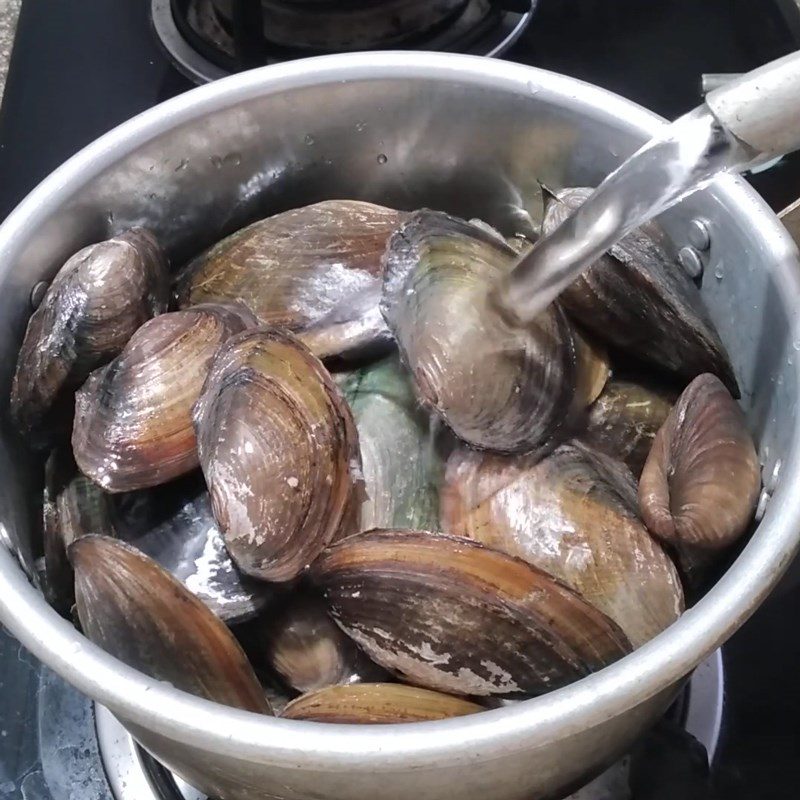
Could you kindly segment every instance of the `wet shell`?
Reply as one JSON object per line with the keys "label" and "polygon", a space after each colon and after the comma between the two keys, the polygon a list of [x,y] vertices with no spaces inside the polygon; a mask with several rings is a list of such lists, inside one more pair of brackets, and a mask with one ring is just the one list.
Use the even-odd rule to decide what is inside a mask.
{"label": "wet shell", "polygon": [[378,527],[436,529],[438,525],[438,487],[441,477],[441,461],[436,450],[429,416],[419,408],[408,376],[396,356],[365,368],[352,375],[342,388],[352,411],[358,432],[366,497],[361,508],[361,530]]}
{"label": "wet shell", "polygon": [[156,679],[168,682],[182,690],[225,705],[265,714],[272,713],[262,689],[245,655],[229,630],[205,605],[151,559],[125,543],[102,536],[86,536],[70,545],[69,552],[76,578],[75,588],[78,617],[85,635],[116,658]]}
{"label": "wet shell", "polygon": [[614,378],[610,381],[590,409],[587,429],[585,437],[593,446],[626,463],[636,478],[640,475],[657,432],[666,419],[679,394],[648,382]]}
{"label": "wet shell", "polygon": [[320,359],[327,359],[337,357],[352,361],[379,357],[388,353],[394,348],[394,339],[380,311],[379,304],[381,293],[381,285],[377,282],[368,289],[334,309],[313,326],[297,333],[298,338]]}
{"label": "wet shell", "polygon": [[650,531],[667,541],[709,550],[724,548],[743,534],[752,518],[760,491],[760,474],[758,457],[742,411],[716,376],[706,374],[698,377],[686,388],[656,436],[640,480],[639,497],[642,516]]}
{"label": "wet shell", "polygon": [[576,349],[578,366],[577,385],[577,394],[587,405],[595,402],[603,391],[611,374],[611,369],[609,357],[605,348],[591,336],[576,329],[573,332]]}
{"label": "wet shell", "polygon": [[468,540],[425,532],[380,530],[354,535],[326,550],[312,567],[312,576],[325,591],[334,619],[373,660],[416,685],[457,694],[480,695],[519,693],[537,694],[562,686],[605,666],[630,651],[630,644],[616,624],[547,574],[522,561]]}
{"label": "wet shell", "polygon": [[266,614],[258,624],[266,662],[291,687],[303,693],[338,684],[350,684],[368,680],[378,680],[387,678],[386,673],[369,659],[340,629],[329,616],[324,600],[314,592],[302,591],[286,598],[285,604],[273,613]]}
{"label": "wet shell", "polygon": [[424,210],[414,214],[390,239],[385,258],[384,296],[381,308],[400,348],[403,361],[411,371],[419,400],[438,414],[457,435],[474,446],[504,452],[543,451],[563,437],[587,402],[577,394],[578,371],[576,349],[571,325],[556,304],[526,328],[513,327],[498,315],[489,297],[493,285],[515,264],[516,253],[495,234],[440,212]]}
{"label": "wet shell", "polygon": [[254,616],[267,605],[273,594],[271,587],[242,575],[233,563],[212,513],[210,498],[201,474],[192,474],[164,486],[113,496],[113,516],[116,535],[152,558],[179,580],[221,619],[230,625]]}
{"label": "wet shell", "polygon": [[293,335],[274,329],[260,329],[236,337],[221,348],[214,360],[195,413],[200,461],[211,496],[213,509],[231,556],[244,573],[270,581],[289,581],[298,575],[335,536],[353,529],[360,500],[360,464],[357,435],[349,408],[325,367]]}
{"label": "wet shell", "polygon": [[[203,302],[242,301],[264,325],[281,326],[297,332],[314,327],[320,357],[365,347],[370,320],[379,327],[372,331],[377,338],[386,338],[386,330],[375,315],[378,297],[373,293],[371,306],[364,303],[372,290],[380,286],[380,263],[387,239],[407,214],[365,202],[347,200],[330,200],[281,213],[255,223],[227,237],[189,264],[178,279],[176,291],[180,308]],[[327,331],[320,325],[324,321],[335,330]]]}
{"label": "wet shell", "polygon": [[[51,441],[60,413],[71,410],[72,394],[93,370],[107,363],[121,351],[135,331],[149,318],[166,310],[168,295],[166,260],[152,234],[143,229],[132,229],[109,240],[88,246],[74,255],[63,265],[50,285],[39,307],[30,318],[18,358],[11,394],[11,415],[18,428],[34,445]],[[68,425],[71,416],[67,412],[65,416]]]}
{"label": "wet shell", "polygon": [[[670,258],[659,241],[646,229],[640,229],[627,236],[596,262],[559,297],[560,301],[571,316],[604,341],[644,361],[688,379],[705,372],[715,373],[738,398],[738,388],[728,356],[704,307],[698,290],[680,266]],[[591,189],[565,189],[548,206],[544,224],[544,233],[552,231],[591,194]]]}
{"label": "wet shell", "polygon": [[640,646],[678,619],[683,609],[683,593],[675,567],[638,518],[635,482],[625,465],[579,444],[565,444],[538,463],[530,457],[501,457],[462,448],[453,452],[448,460],[441,500],[443,529],[450,533],[465,536],[518,557],[556,577],[621,626],[633,645]]}
{"label": "wet shell", "polygon": [[479,705],[457,697],[416,687],[390,683],[365,683],[348,686],[333,686],[306,694],[288,704],[280,716],[290,719],[349,724],[392,724],[438,720],[475,713],[486,710]]}
{"label": "wet shell", "polygon": [[67,557],[67,548],[73,541],[87,534],[98,534],[113,535],[113,526],[110,513],[109,495],[80,473],[69,449],[65,447],[52,450],[45,465],[45,483],[43,499],[43,541],[48,601],[62,614],[67,614],[74,601],[74,575]]}
{"label": "wet shell", "polygon": [[76,413],[72,441],[76,461],[84,473],[109,492],[127,491],[158,485],[188,472],[198,465],[195,436],[190,412],[199,395],[213,355],[220,344],[256,322],[244,308],[231,305],[201,305],[188,310],[160,315],[139,328],[120,355],[108,365],[93,373],[76,395]]}

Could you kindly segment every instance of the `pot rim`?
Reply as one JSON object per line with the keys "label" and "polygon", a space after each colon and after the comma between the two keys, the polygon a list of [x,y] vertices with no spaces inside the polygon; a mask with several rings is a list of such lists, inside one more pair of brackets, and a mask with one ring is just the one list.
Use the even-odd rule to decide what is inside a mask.
{"label": "pot rim", "polygon": [[[282,720],[224,707],[178,690],[130,668],[92,644],[48,606],[43,597],[30,584],[7,548],[0,545],[0,619],[26,648],[73,685],[130,722],[186,744],[233,757],[303,769],[346,771],[355,769],[428,768],[527,750],[579,733],[633,707],[675,684],[732,634],[750,616],[785,571],[800,543],[800,493],[788,489],[800,479],[800,426],[796,424],[789,440],[779,485],[756,532],[733,565],[705,597],[665,631],[624,659],[565,688],[510,706],[475,715],[436,722],[362,727]],[[589,84],[540,69],[473,56],[433,53],[373,52],[318,57],[249,71],[194,89],[139,114],[85,147],[38,185],[0,225],[0,279],[7,279],[31,231],[95,176],[153,138],[184,123],[256,97],[308,86],[347,80],[420,78],[441,81],[457,81],[529,96],[532,90],[571,98],[623,119],[645,137],[656,132],[665,120],[634,103]],[[800,267],[793,242],[764,201],[740,179],[724,175],[715,183],[715,197],[754,220],[781,267],[774,274],[781,296],[800,296]],[[796,359],[795,376],[800,387],[800,359]]]}

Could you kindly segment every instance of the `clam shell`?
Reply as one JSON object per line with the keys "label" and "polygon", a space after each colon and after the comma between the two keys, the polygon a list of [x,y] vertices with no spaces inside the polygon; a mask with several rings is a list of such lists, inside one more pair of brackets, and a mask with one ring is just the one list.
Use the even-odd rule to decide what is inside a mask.
{"label": "clam shell", "polygon": [[324,589],[334,619],[376,663],[402,676],[405,681],[436,690],[468,695],[537,694],[562,686],[608,664],[630,651],[630,643],[617,625],[575,593],[532,565],[466,539],[418,531],[375,530],[349,537],[326,550],[312,567],[312,578]]}
{"label": "clam shell", "polygon": [[359,201],[347,200],[330,200],[281,213],[257,222],[227,237],[189,264],[178,278],[176,292],[181,308],[203,302],[241,301],[265,325],[273,325],[296,331],[315,328],[312,350],[322,357],[364,348],[371,343],[370,331],[377,341],[388,339],[386,330],[375,313],[378,297],[373,291],[371,305],[365,302],[371,291],[380,287],[381,259],[387,239],[407,215],[403,212]]}
{"label": "clam shell", "polygon": [[349,686],[334,686],[305,694],[289,703],[281,714],[283,718],[333,723],[358,724],[390,724],[438,720],[475,713],[486,710],[479,705],[457,697],[416,687],[390,683],[365,683]]}
{"label": "clam shell", "polygon": [[360,462],[357,436],[351,413],[329,373],[317,358],[291,334],[274,329],[257,329],[235,337],[218,351],[194,412],[200,461],[210,493],[213,510],[232,558],[244,573],[269,581],[288,581],[299,575],[334,536],[353,529],[360,499]]}
{"label": "clam shell", "polygon": [[657,432],[666,419],[679,394],[648,382],[614,378],[609,382],[590,409],[587,428],[584,438],[596,448],[626,463],[638,480]]}
{"label": "clam shell", "polygon": [[[152,234],[143,229],[132,229],[111,239],[83,248],[63,265],[50,285],[40,305],[30,318],[19,354],[11,392],[10,408],[12,419],[30,443],[38,445],[52,441],[55,427],[59,426],[62,412],[71,410],[72,394],[93,370],[107,363],[121,351],[135,331],[149,318],[166,310],[168,287],[165,257]],[[70,414],[66,412],[65,417],[68,425]]]}
{"label": "clam shell", "polygon": [[[738,398],[738,387],[727,353],[705,309],[697,288],[679,265],[672,260],[649,228],[636,230],[623,239],[596,262],[563,292],[559,299],[568,314],[604,341],[646,362],[688,379],[705,372],[715,373]],[[548,206],[543,227],[545,233],[552,231],[576,208],[582,204],[592,189],[564,189]]]}
{"label": "clam shell", "polygon": [[125,543],[105,537],[90,535],[77,540],[68,550],[76,575],[75,588],[77,611],[83,632],[96,644],[123,662],[159,680],[166,681],[184,691],[226,705],[263,714],[272,714],[265,695],[245,655],[229,630],[207,607],[154,561]]}
{"label": "clam shell", "polygon": [[330,618],[325,601],[315,592],[302,591],[290,595],[278,610],[265,616],[258,624],[266,663],[292,688],[301,692],[307,692],[338,684],[349,684],[386,678],[386,673],[369,659],[341,630]]}
{"label": "clam shell", "polygon": [[210,498],[201,474],[193,474],[166,485],[112,497],[114,529],[117,536],[153,559],[183,583],[185,587],[201,600],[225,623],[234,624],[257,615],[273,597],[274,591],[268,585],[248,578],[240,573],[228,553],[212,512]]}
{"label": "clam shell", "polygon": [[93,373],[76,395],[76,412],[72,440],[76,460],[82,472],[110,492],[128,491],[158,485],[197,468],[198,460],[191,411],[199,395],[213,355],[220,344],[256,322],[244,308],[231,305],[201,305],[187,310],[160,315],[139,328],[118,357],[108,365]]}
{"label": "clam shell", "polygon": [[743,534],[752,518],[761,486],[758,456],[743,413],[720,380],[712,374],[697,376],[684,391],[656,436],[640,479],[639,496],[642,517],[650,530],[664,540],[707,550],[721,549],[730,544]]}
{"label": "clam shell", "polygon": [[43,498],[43,541],[47,596],[51,604],[62,614],[68,614],[74,600],[74,575],[67,557],[67,548],[73,541],[87,534],[114,535],[108,494],[80,473],[70,450],[64,446],[52,450],[45,465],[45,482]]}
{"label": "clam shell", "polygon": [[438,486],[441,479],[441,460],[436,450],[429,416],[419,408],[408,376],[396,355],[377,364],[369,366],[353,374],[342,388],[352,412],[358,432],[366,497],[361,507],[360,528],[366,530],[376,527],[434,529],[438,526]]}
{"label": "clam shell", "polygon": [[544,451],[565,436],[586,402],[576,392],[578,377],[577,357],[571,324],[556,304],[525,328],[510,325],[496,312],[490,298],[491,290],[516,261],[516,253],[497,235],[443,213],[425,210],[415,213],[391,238],[386,250],[382,311],[400,347],[402,359],[411,371],[419,400],[443,419],[456,435],[474,446],[504,452]]}
{"label": "clam shell", "polygon": [[625,465],[577,443],[569,443],[538,462],[530,457],[502,457],[461,448],[453,452],[448,460],[441,498],[442,528],[449,533],[464,536],[520,558],[560,580],[617,623],[635,647],[642,645],[677,619],[683,611],[683,596],[680,580],[673,563],[638,518],[635,481]]}

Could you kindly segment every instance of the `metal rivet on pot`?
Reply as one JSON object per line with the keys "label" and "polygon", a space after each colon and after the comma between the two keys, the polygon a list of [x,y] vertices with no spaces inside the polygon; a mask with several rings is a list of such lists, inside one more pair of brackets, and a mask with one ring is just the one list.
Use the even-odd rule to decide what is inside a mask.
{"label": "metal rivet on pot", "polygon": [[44,281],[39,281],[32,288],[30,296],[30,303],[33,310],[37,309],[41,303],[45,295],[48,288],[48,283]]}
{"label": "metal rivet on pot", "polygon": [[700,218],[695,218],[689,223],[688,236],[688,240],[693,247],[701,251],[709,249],[711,241],[708,222]]}
{"label": "metal rivet on pot", "polygon": [[698,252],[694,247],[686,246],[679,251],[678,256],[678,261],[686,273],[693,278],[697,278],[701,276],[703,272],[703,264]]}

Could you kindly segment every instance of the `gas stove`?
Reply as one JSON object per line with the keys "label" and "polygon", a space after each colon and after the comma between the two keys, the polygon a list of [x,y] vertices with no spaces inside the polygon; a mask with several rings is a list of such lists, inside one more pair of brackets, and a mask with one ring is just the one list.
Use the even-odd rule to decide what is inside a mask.
{"label": "gas stove", "polygon": [[[234,0],[84,0],[24,0],[0,120],[0,216],[5,216],[39,180],[88,142],[129,117],[194,85],[248,65],[297,57],[333,47],[335,42],[271,41],[277,29],[258,24],[258,50],[246,50],[236,39],[234,11],[245,5]],[[796,0],[762,0],[757,9],[748,0],[613,0],[541,0],[525,3],[466,0],[452,3],[448,15],[385,36],[384,46],[467,50],[555,70],[604,86],[671,118],[699,103],[701,74],[743,72],[798,46],[800,5]],[[661,725],[626,759],[574,796],[576,800],[654,800],[661,797],[780,800],[796,796],[800,780],[800,637],[790,630],[800,610],[800,565],[796,564],[766,603],[733,639],[699,668]],[[0,629],[0,800],[202,800],[197,791],[182,783],[138,747],[107,711],[94,705],[37,662]],[[800,158],[785,159],[750,179],[776,211],[800,195]],[[269,0],[262,10],[292,3]],[[482,25],[464,26],[464,19],[479,19]],[[164,36],[165,24],[179,40]],[[713,762],[709,780],[706,754]]]}

